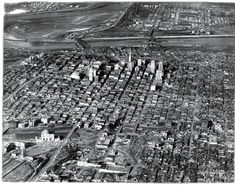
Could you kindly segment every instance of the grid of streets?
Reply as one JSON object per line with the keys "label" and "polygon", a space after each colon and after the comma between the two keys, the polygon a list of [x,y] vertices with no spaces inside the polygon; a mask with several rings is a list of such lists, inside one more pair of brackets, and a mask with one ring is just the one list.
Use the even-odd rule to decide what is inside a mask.
{"label": "grid of streets", "polygon": [[[38,162],[24,163],[33,167],[29,175],[44,162],[46,165],[33,180],[52,180],[101,181],[106,180],[136,182],[187,182],[232,181],[233,167],[233,129],[232,106],[233,98],[232,79],[234,54],[222,52],[204,51],[183,51],[177,50],[171,51],[145,50],[141,48],[120,48],[104,53],[97,50],[91,54],[79,51],[62,51],[51,53],[41,53],[30,58],[13,70],[5,70],[4,78],[11,80],[4,87],[4,91],[11,91],[11,84],[25,75],[31,81],[20,89],[4,103],[4,127],[9,127],[13,119],[18,128],[12,129],[14,133],[6,135],[9,141],[13,140],[33,142],[35,140],[36,144],[25,151],[25,156],[34,157]],[[46,129],[51,130],[62,139],[57,142],[36,142],[35,136],[40,136],[40,131]],[[163,86],[157,86],[155,91],[151,89],[160,62],[163,62]],[[52,152],[49,164],[45,152],[45,145]],[[97,72],[93,79],[89,79],[89,68]],[[9,176],[7,169],[4,169],[4,179]],[[151,65],[153,59],[155,64],[154,72]],[[72,136],[75,132],[79,137]],[[84,170],[89,176],[83,174]],[[131,63],[129,60],[131,54]]]}

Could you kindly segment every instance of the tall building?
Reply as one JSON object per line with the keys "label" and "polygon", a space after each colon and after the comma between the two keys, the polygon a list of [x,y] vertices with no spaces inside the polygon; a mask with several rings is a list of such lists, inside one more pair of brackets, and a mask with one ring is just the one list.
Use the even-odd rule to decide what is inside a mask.
{"label": "tall building", "polygon": [[161,60],[158,65],[158,70],[164,71],[163,70],[163,62]]}
{"label": "tall building", "polygon": [[24,156],[24,150],[25,149],[21,148],[21,158],[25,157]]}
{"label": "tall building", "polygon": [[129,58],[128,62],[131,62],[132,54],[131,49],[129,53]]}
{"label": "tall building", "polygon": [[153,73],[155,73],[155,60],[151,60],[150,67],[150,71]]}
{"label": "tall building", "polygon": [[131,71],[132,71],[133,67],[133,63],[132,62],[128,62],[128,70]]}
{"label": "tall building", "polygon": [[142,60],[140,59],[137,60],[137,65],[140,66],[142,65]]}
{"label": "tall building", "polygon": [[130,49],[129,55],[128,66],[128,70],[131,71],[132,71],[133,65],[132,60],[131,62],[132,58],[131,60],[132,56],[131,50]]}
{"label": "tall building", "polygon": [[163,72],[161,70],[157,70],[156,72],[156,76],[155,79],[161,79],[162,81]]}
{"label": "tall building", "polygon": [[93,72],[93,76],[95,79],[96,75],[96,69],[94,69]]}
{"label": "tall building", "polygon": [[93,81],[93,70],[91,66],[90,65],[88,72],[89,81]]}
{"label": "tall building", "polygon": [[161,86],[162,86],[162,80],[163,72],[161,70],[157,70],[156,73],[155,82],[156,80],[156,85]]}

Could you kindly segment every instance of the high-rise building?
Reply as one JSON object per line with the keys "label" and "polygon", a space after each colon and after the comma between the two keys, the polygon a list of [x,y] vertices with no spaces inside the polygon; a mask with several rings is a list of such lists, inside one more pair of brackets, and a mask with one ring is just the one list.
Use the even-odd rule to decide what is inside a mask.
{"label": "high-rise building", "polygon": [[158,70],[156,71],[156,75],[155,79],[156,83],[158,86],[162,86],[162,80],[163,72],[160,70]]}
{"label": "high-rise building", "polygon": [[132,62],[128,62],[128,70],[131,71],[132,71],[133,67],[133,63]]}
{"label": "high-rise building", "polygon": [[158,70],[164,71],[163,70],[163,62],[161,60],[158,65]]}
{"label": "high-rise building", "polygon": [[153,73],[155,73],[155,60],[151,60],[150,67],[150,71]]}
{"label": "high-rise building", "polygon": [[25,149],[21,148],[21,156],[23,159],[24,155],[24,150]]}
{"label": "high-rise building", "polygon": [[130,49],[129,55],[128,66],[128,70],[131,71],[132,71],[133,66],[132,59],[132,54]]}
{"label": "high-rise building", "polygon": [[93,71],[92,67],[89,67],[88,73],[89,81],[93,81]]}
{"label": "high-rise building", "polygon": [[96,77],[96,69],[94,69],[93,72],[93,77]]}
{"label": "high-rise building", "polygon": [[129,53],[129,58],[128,62],[131,62],[132,54],[131,49]]}
{"label": "high-rise building", "polygon": [[156,73],[156,77],[155,78],[156,80],[161,79],[162,81],[163,72],[161,70],[157,70]]}

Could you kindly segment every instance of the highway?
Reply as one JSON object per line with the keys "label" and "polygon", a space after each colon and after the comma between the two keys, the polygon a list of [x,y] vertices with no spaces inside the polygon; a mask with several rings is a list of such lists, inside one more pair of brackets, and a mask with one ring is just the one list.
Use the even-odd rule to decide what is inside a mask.
{"label": "highway", "polygon": [[[206,38],[235,38],[235,35],[181,35],[177,36],[155,36],[154,39],[160,39],[158,40],[165,39],[189,39]],[[150,37],[144,36],[137,36],[135,37],[111,37],[93,38],[84,38],[84,40],[88,42],[103,41],[112,41],[129,40],[145,40],[150,39]]]}
{"label": "highway", "polygon": [[[100,46],[121,46],[142,44],[151,40],[166,42],[170,42],[169,45],[172,45],[171,41],[173,41],[173,46],[179,43],[176,42],[182,42],[188,39],[191,40],[199,41],[205,44],[206,43],[213,43],[212,46],[218,46],[222,45],[223,48],[225,46],[235,45],[232,43],[235,38],[235,35],[181,35],[179,36],[158,36],[152,37],[146,36],[124,37],[101,37],[97,38],[91,37],[81,39],[81,41],[83,41],[92,46],[95,44],[96,48],[97,43],[101,43],[97,45]],[[37,38],[39,39],[28,39],[27,41],[22,39],[20,40],[8,39],[4,39],[4,46],[10,46],[27,48],[42,49],[69,49],[67,48],[75,49],[76,47],[76,41],[70,40],[61,40],[42,39]],[[213,41],[213,37],[216,41],[216,39],[221,39],[221,43],[220,41],[216,42],[210,41],[205,40],[208,39],[212,39]],[[196,44],[191,41],[191,45],[195,45]],[[187,44],[187,42],[184,43]]]}

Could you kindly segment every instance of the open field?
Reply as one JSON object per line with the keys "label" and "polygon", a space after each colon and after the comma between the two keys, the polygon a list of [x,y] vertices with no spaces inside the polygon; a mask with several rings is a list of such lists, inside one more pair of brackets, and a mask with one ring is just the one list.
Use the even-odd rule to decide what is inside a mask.
{"label": "open field", "polygon": [[[48,37],[53,38],[58,36],[72,29],[86,29],[93,28],[104,22],[106,20],[115,15],[119,14],[123,11],[128,7],[130,3],[103,3],[99,6],[95,6],[91,8],[78,11],[76,10],[68,10],[56,12],[52,12],[33,14],[25,14],[14,16],[5,16],[4,19],[5,22],[4,27],[4,32],[17,38],[24,39],[35,38]],[[7,35],[4,36],[7,37]]]}
{"label": "open field", "polygon": [[198,46],[209,47],[209,49],[231,49],[233,48],[234,50],[235,38],[199,38],[197,39],[173,39],[165,41],[163,43],[164,46],[179,46],[177,47],[186,46]]}
{"label": "open field", "polygon": [[23,48],[40,49],[42,50],[47,49],[63,49],[72,48],[72,49],[76,48],[76,46],[74,42],[52,42],[42,41],[38,42],[30,41],[31,42],[20,40],[4,40],[4,45],[5,47],[18,48]]}

